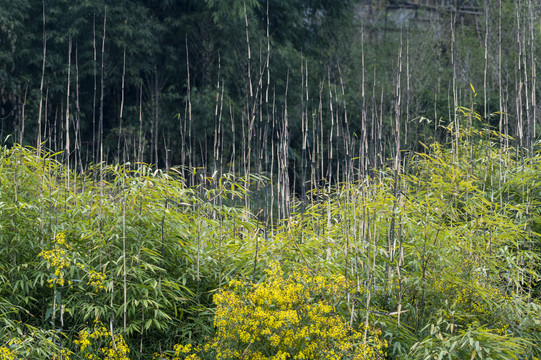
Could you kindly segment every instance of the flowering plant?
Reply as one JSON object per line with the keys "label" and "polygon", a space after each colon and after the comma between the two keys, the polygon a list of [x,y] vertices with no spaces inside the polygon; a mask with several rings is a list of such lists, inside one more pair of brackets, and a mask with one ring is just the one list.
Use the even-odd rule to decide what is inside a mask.
{"label": "flowering plant", "polygon": [[[232,281],[228,288],[214,296],[214,301],[217,307],[214,322],[217,332],[209,347],[216,351],[216,359],[271,359],[275,360],[288,359],[375,359],[384,356],[386,341],[379,338],[381,331],[369,328],[365,339],[364,329],[352,328],[337,308],[337,299],[343,295],[346,288],[346,282],[343,276],[326,277],[322,276],[312,276],[309,272],[293,271],[289,276],[285,276],[279,264],[274,261],[266,271],[266,280],[260,283]],[[188,351],[177,352],[178,359],[195,355]]]}

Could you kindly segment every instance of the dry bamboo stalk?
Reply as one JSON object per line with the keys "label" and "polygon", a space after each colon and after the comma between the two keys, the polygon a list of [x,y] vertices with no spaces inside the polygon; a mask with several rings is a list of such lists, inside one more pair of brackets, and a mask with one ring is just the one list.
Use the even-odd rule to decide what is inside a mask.
{"label": "dry bamboo stalk", "polygon": [[[242,137],[242,154],[243,170],[243,174],[246,179],[250,178],[249,177],[249,164],[246,163],[249,162],[247,151],[247,143],[246,126],[245,124],[246,116],[245,116],[247,112],[245,114],[241,114]],[[247,205],[248,200],[246,198],[245,200]]]}
{"label": "dry bamboo stalk", "polygon": [[[274,164],[276,156],[277,149],[274,143],[274,135],[271,139],[271,160],[270,171],[271,171],[269,180],[272,185],[274,182],[274,170],[275,168]],[[272,134],[276,134],[276,121],[275,117],[276,111],[275,112],[276,98],[275,89],[273,89],[272,108],[271,115],[272,113]],[[275,187],[271,185],[271,195],[270,208],[273,210],[275,202]],[[271,211],[270,216],[270,224],[274,223],[274,212],[275,211]],[[279,215],[279,210],[278,213]]]}
{"label": "dry bamboo stalk", "polygon": [[57,122],[58,116],[58,106],[55,106],[55,110],[54,121],[51,127],[52,140],[53,142],[52,146],[55,152],[57,152],[58,148],[57,139],[57,130],[58,126]]}
{"label": "dry bamboo stalk", "polygon": [[69,35],[68,46],[69,50],[68,51],[67,86],[66,97],[66,102],[65,125],[65,144],[66,162],[67,172],[66,183],[66,187],[68,187],[69,178],[70,160],[70,143],[69,124],[70,108],[69,110],[70,100],[70,89],[71,81],[70,77],[71,73],[71,64],[72,42],[71,34]]}
{"label": "dry bamboo stalk", "polygon": [[138,147],[138,156],[137,158],[139,163],[141,167],[140,169],[142,169],[143,156],[143,148],[142,140],[143,136],[142,125],[143,120],[142,113],[142,89],[143,85],[141,80],[139,87],[139,125],[138,138],[139,142]]}
{"label": "dry bamboo stalk", "polygon": [[453,71],[452,86],[453,104],[452,117],[454,124],[453,123],[455,134],[455,142],[453,146],[453,160],[456,164],[458,161],[458,154],[459,148],[460,130],[459,117],[457,116],[458,104],[457,80],[456,65],[456,42],[455,38],[456,34],[456,13],[451,14],[451,59]]}
{"label": "dry bamboo stalk", "polygon": [[[242,117],[247,121],[247,132],[244,134],[244,121],[243,124],[243,141],[247,147],[247,152],[244,152],[244,175],[247,181],[249,180],[251,171],[252,145],[253,129],[253,125],[255,118],[255,113],[252,106],[255,106],[252,80],[251,75],[251,50],[249,34],[249,26],[246,7],[246,3],[244,2],[245,29],[246,35],[247,57],[247,79],[249,91],[247,94],[246,105],[246,115]],[[248,197],[245,197],[245,207],[249,209],[249,202]]]}
{"label": "dry bamboo stalk", "polygon": [[[93,46],[93,81],[94,79],[93,86],[94,84],[93,91],[92,124],[92,163],[95,164],[97,156],[96,139],[96,108],[97,86],[97,68],[96,70],[97,62],[96,35],[95,24],[95,14],[93,17],[93,38],[92,42]],[[95,176],[94,179],[95,182]]]}
{"label": "dry bamboo stalk", "polygon": [[43,0],[42,3],[42,20],[43,28],[42,26],[43,36],[43,50],[42,67],[42,71],[40,83],[40,95],[38,115],[38,124],[37,145],[37,154],[41,156],[42,130],[42,111],[43,93],[44,79],[46,59],[46,32],[45,28],[46,24],[45,19],[45,1]]}
{"label": "dry bamboo stalk", "polygon": [[[74,170],[78,169],[77,168],[77,164],[79,164],[80,170],[82,173],[83,169],[83,165],[81,157],[81,144],[80,119],[80,109],[79,86],[79,78],[78,55],[78,46],[76,42],[75,57],[75,66],[76,74],[75,93],[76,96],[75,101],[76,108],[75,137],[75,163]],[[74,181],[74,188],[76,184],[76,181]]]}
{"label": "dry bamboo stalk", "polygon": [[345,153],[346,157],[345,164],[345,176],[344,181],[349,184],[353,182],[352,175],[353,161],[352,150],[353,152],[352,141],[350,135],[349,123],[348,122],[347,104],[345,92],[345,88],[341,69],[338,63],[337,67],[339,72],[340,86],[341,90],[344,119],[344,122],[342,130],[342,136],[344,140]]}
{"label": "dry bamboo stalk", "polygon": [[534,13],[531,0],[529,0],[528,5],[530,32],[530,49],[531,77],[531,104],[532,112],[531,121],[529,125],[530,133],[530,151],[534,150],[533,149],[533,142],[536,138],[536,123],[537,115],[536,92],[536,68],[535,45],[534,18]]}
{"label": "dry bamboo stalk", "polygon": [[485,28],[484,51],[484,66],[483,81],[484,103],[484,109],[483,118],[488,120],[488,112],[487,108],[488,104],[487,95],[488,86],[487,82],[488,62],[488,45],[489,23],[489,0],[485,0]]}
{"label": "dry bamboo stalk", "polygon": [[396,173],[400,172],[401,131],[401,102],[402,98],[401,89],[402,62],[402,32],[400,38],[400,46],[398,50],[398,55],[397,66],[398,70],[396,83],[395,94],[395,125],[394,129],[395,133],[395,156],[394,169]]}
{"label": "dry bamboo stalk", "polygon": [[46,87],[45,96],[44,117],[43,116],[45,128],[44,129],[43,134],[46,135],[48,146],[50,148],[52,148],[52,139],[51,126],[48,120],[48,93],[49,89],[50,88]]}
{"label": "dry bamboo stalk", "polygon": [[[522,53],[522,57],[524,76],[524,95],[526,111],[526,127],[525,142],[524,147],[528,150],[526,151],[531,151],[532,140],[531,135],[532,130],[531,127],[532,122],[531,109],[531,99],[529,93],[530,93],[529,80],[528,64],[526,44],[526,38],[527,34],[525,32],[521,38],[522,44],[521,46],[523,50]],[[526,28],[522,31],[526,32]]]}
{"label": "dry bamboo stalk", "polygon": [[154,70],[153,98],[154,102],[154,114],[153,119],[154,123],[153,132],[153,162],[157,170],[159,167],[159,155],[158,150],[159,128],[160,110],[159,106],[160,102],[160,96],[159,75],[157,67],[155,67]]}
{"label": "dry bamboo stalk", "polygon": [[[368,158],[372,157],[372,161],[368,160],[366,163],[370,162],[373,167],[376,168],[376,155],[377,139],[377,135],[376,131],[378,127],[377,125],[378,119],[378,110],[376,96],[376,67],[374,67],[373,75],[372,92],[372,98],[371,100],[372,104],[371,111],[372,115],[371,119],[370,140],[371,147],[373,151],[368,155],[368,147],[365,148],[367,153]],[[366,169],[364,169],[366,174]]]}
{"label": "dry bamboo stalk", "polygon": [[[515,3],[516,29],[516,38],[518,50],[517,56],[517,60],[515,64],[516,90],[516,114],[518,122],[517,123],[517,136],[519,139],[519,145],[521,149],[524,145],[523,140],[522,103],[522,90],[523,86],[522,71],[521,58],[522,60],[522,45],[520,27],[521,22],[519,10],[519,5],[521,4]],[[517,146],[517,152],[519,149]]]}
{"label": "dry bamboo stalk", "polygon": [[22,147],[25,129],[25,111],[27,99],[28,90],[28,86],[29,82],[26,83],[25,90],[23,100],[23,102],[21,106],[21,112],[20,119],[21,117],[20,123],[21,121],[19,136],[19,143]]}
{"label": "dry bamboo stalk", "polygon": [[323,82],[320,82],[319,88],[318,103],[317,111],[313,116],[313,138],[314,144],[312,152],[312,166],[314,175],[313,175],[315,186],[315,190],[318,191],[320,183],[322,177],[320,169],[323,167],[321,151],[322,151],[322,144],[323,142],[321,133],[322,123],[322,110],[323,106],[322,101]]}
{"label": "dry bamboo stalk", "polygon": [[[189,52],[187,34],[185,38],[186,50],[186,58],[187,80],[187,102],[186,106],[187,110],[188,128],[188,142],[189,140],[188,149],[188,159],[189,165],[188,167],[191,171],[194,167],[193,159],[192,136],[192,115],[191,92],[190,71]],[[195,186],[195,176],[192,171],[190,178],[190,186]]]}
{"label": "dry bamboo stalk", "polygon": [[498,77],[499,99],[499,112],[500,110],[499,119],[499,131],[501,135],[504,131],[503,130],[503,119],[504,115],[503,110],[503,103],[502,105],[503,97],[502,74],[502,0],[499,0],[499,7],[498,30]]}
{"label": "dry bamboo stalk", "polygon": [[286,79],[286,85],[284,97],[284,109],[280,141],[280,150],[278,154],[282,160],[279,163],[279,171],[281,171],[281,181],[282,185],[281,189],[282,207],[282,218],[286,219],[290,217],[290,201],[289,184],[290,186],[288,170],[289,172],[289,159],[288,155],[289,139],[289,127],[288,104],[289,72],[288,68]]}
{"label": "dry bamboo stalk", "polygon": [[117,146],[117,161],[120,162],[120,151],[121,141],[123,134],[123,114],[124,106],[125,88],[125,84],[126,62],[126,47],[124,44],[123,59],[123,64],[121,80],[121,98],[119,118],[119,130]]}
{"label": "dry bamboo stalk", "polygon": [[[218,55],[218,71],[216,87],[215,105],[214,120],[214,131],[213,154],[213,172],[217,172],[217,161],[219,157],[220,149],[219,150],[220,142],[220,131],[221,115],[220,111],[220,119],[218,119],[219,110],[221,107],[219,103],[220,99],[220,81],[221,61],[219,53]],[[223,90],[222,92],[222,100],[223,98]]]}
{"label": "dry bamboo stalk", "polygon": [[[410,100],[411,90],[410,86],[411,76],[410,70],[409,49],[409,43],[410,37],[409,24],[407,29],[406,46],[406,118],[404,122],[404,144],[407,145],[408,143],[408,129],[410,121]],[[414,134],[417,134],[416,129],[414,129]]]}
{"label": "dry bamboo stalk", "polygon": [[101,53],[101,57],[100,80],[100,103],[99,126],[99,144],[100,180],[100,200],[103,196],[103,163],[104,159],[103,152],[103,128],[104,106],[104,59],[105,49],[106,29],[107,9],[105,6],[104,10],[103,31]]}
{"label": "dry bamboo stalk", "polygon": [[379,157],[379,162],[377,159],[374,165],[378,169],[378,165],[382,165],[384,163],[384,159],[381,157],[384,153],[384,145],[382,133],[383,133],[383,121],[384,113],[383,109],[384,99],[384,90],[382,86],[380,97],[380,106],[378,119],[379,121],[377,125],[377,146],[375,146],[375,157]]}
{"label": "dry bamboo stalk", "polygon": [[231,126],[232,140],[231,149],[232,149],[230,165],[229,171],[233,174],[236,174],[236,142],[235,123],[234,116],[231,104],[229,110],[230,114]]}
{"label": "dry bamboo stalk", "polygon": [[333,155],[333,136],[335,124],[335,121],[333,105],[333,98],[331,81],[330,76],[330,68],[327,68],[327,78],[329,98],[329,111],[331,118],[331,126],[330,130],[327,144],[328,148],[328,155],[327,159],[328,161],[327,168],[327,172],[324,178],[328,185],[330,191],[332,173]]}
{"label": "dry bamboo stalk", "polygon": [[306,191],[305,183],[306,181],[306,156],[307,148],[308,126],[308,122],[307,107],[308,99],[305,100],[304,94],[305,88],[305,81],[306,83],[306,98],[308,97],[307,80],[307,73],[305,80],[304,61],[303,57],[301,52],[301,62],[300,66],[301,78],[301,132],[302,136],[301,155],[301,167],[302,171],[301,188],[301,197],[302,201],[305,201]]}
{"label": "dry bamboo stalk", "polygon": [[252,82],[251,77],[251,52],[249,34],[248,18],[247,15],[246,4],[244,1],[245,28],[246,32],[247,52],[248,57],[247,70],[249,89],[249,91],[250,101],[253,96]]}
{"label": "dry bamboo stalk", "polygon": [[217,157],[219,157],[220,168],[219,171],[220,176],[222,175],[224,170],[223,171],[224,139],[224,133],[222,117],[223,113],[223,106],[224,100],[223,102],[224,92],[224,84],[222,79],[221,93],[220,100],[220,106],[218,118],[218,139],[220,142],[217,148],[218,152]]}
{"label": "dry bamboo stalk", "polygon": [[362,107],[361,114],[361,129],[360,148],[358,156],[359,158],[359,179],[362,179],[366,173],[367,167],[368,154],[367,153],[368,149],[368,145],[367,112],[366,105],[365,82],[365,64],[364,41],[364,24],[361,28],[361,103]]}
{"label": "dry bamboo stalk", "polygon": [[127,282],[126,259],[126,199],[127,189],[125,189],[125,167],[122,171],[122,186],[123,190],[122,207],[122,237],[123,269],[123,332],[126,333],[127,325]]}

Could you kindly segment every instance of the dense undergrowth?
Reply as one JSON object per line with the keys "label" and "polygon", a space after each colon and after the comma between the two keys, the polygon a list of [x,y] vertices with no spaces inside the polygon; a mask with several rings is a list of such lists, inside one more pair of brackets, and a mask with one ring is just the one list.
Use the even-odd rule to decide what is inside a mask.
{"label": "dense undergrowth", "polygon": [[17,147],[0,149],[0,359],[198,359],[287,359],[384,359],[535,359],[541,357],[541,210],[541,154],[524,156],[515,150],[501,146],[500,138],[490,139],[491,133],[471,134],[461,139],[459,147],[426,146],[424,153],[410,155],[402,175],[389,170],[375,172],[357,181],[311,192],[288,219],[269,221],[272,201],[255,198],[262,188],[272,195],[271,186],[264,177],[202,177],[199,186],[187,187],[176,168],[166,172],[152,170],[144,164],[96,167],[84,174],[75,174],[60,163],[58,154],[37,154],[34,149]]}

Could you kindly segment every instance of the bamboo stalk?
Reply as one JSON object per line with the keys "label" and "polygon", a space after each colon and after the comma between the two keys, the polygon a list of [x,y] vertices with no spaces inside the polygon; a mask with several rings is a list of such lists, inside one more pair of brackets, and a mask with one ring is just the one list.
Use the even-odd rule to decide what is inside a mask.
{"label": "bamboo stalk", "polygon": [[[80,118],[80,109],[79,86],[79,77],[78,54],[78,46],[76,42],[75,59],[76,80],[75,89],[75,93],[76,97],[75,101],[76,109],[75,134],[75,163],[74,170],[77,170],[77,164],[79,164],[80,170],[82,173],[83,169],[83,165],[81,155],[81,143]],[[74,188],[76,185],[76,181],[74,181]]]}
{"label": "bamboo stalk", "polygon": [[126,259],[126,200],[127,190],[125,187],[125,175],[126,169],[121,167],[122,175],[122,255],[123,265],[122,263],[123,271],[123,332],[125,335],[127,328],[127,282]]}
{"label": "bamboo stalk", "polygon": [[[92,163],[95,164],[97,156],[96,137],[96,108],[97,86],[97,68],[96,70],[97,62],[96,37],[95,20],[95,13],[93,19],[93,37],[92,41],[93,49],[93,93],[92,118]],[[96,180],[94,175],[94,181]]]}
{"label": "bamboo stalk", "polygon": [[488,87],[487,81],[488,63],[488,45],[489,23],[489,0],[485,0],[485,26],[484,49],[484,65],[483,82],[484,104],[483,108],[484,108],[483,118],[488,120],[488,109],[487,111],[488,103],[488,99],[487,95]]}
{"label": "bamboo stalk", "polygon": [[42,70],[40,84],[40,95],[38,115],[38,122],[37,143],[37,153],[39,157],[41,155],[42,135],[42,113],[43,93],[44,81],[46,58],[46,46],[47,38],[46,34],[45,9],[45,1],[43,0],[42,3],[42,20],[43,28],[42,26],[43,36],[43,49],[42,66]]}
{"label": "bamboo stalk", "polygon": [[104,159],[103,152],[103,131],[104,109],[104,71],[105,73],[104,64],[105,49],[106,29],[107,11],[107,7],[104,8],[103,28],[103,32],[101,52],[100,84],[100,102],[99,125],[99,133],[98,137],[99,153],[99,159],[100,167],[99,165],[100,181],[100,199],[103,194],[103,163]]}
{"label": "bamboo stalk", "polygon": [[71,73],[71,64],[72,42],[71,34],[69,35],[68,46],[69,47],[68,54],[67,82],[66,101],[65,126],[64,130],[65,132],[65,148],[67,173],[66,181],[66,189],[68,186],[69,179],[70,161],[70,138],[69,129],[70,107],[70,89],[71,81],[70,77]]}
{"label": "bamboo stalk", "polygon": [[125,88],[125,84],[126,62],[126,45],[124,45],[123,58],[123,62],[121,82],[121,101],[120,105],[119,124],[119,130],[117,146],[117,161],[120,162],[120,151],[121,141],[123,134],[123,114],[124,106]]}

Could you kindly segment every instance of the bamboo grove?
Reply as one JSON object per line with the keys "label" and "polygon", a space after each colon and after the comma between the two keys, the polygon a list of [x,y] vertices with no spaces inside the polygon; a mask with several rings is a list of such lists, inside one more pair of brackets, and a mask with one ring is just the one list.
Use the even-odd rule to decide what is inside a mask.
{"label": "bamboo grove", "polygon": [[[197,186],[188,186],[179,169],[155,170],[143,164],[109,165],[78,175],[56,160],[61,154],[36,154],[34,149],[3,146],[1,162],[1,220],[2,238],[1,338],[5,359],[26,358],[195,358],[239,358],[251,343],[239,335],[249,325],[233,321],[235,306],[216,296],[230,293],[233,282],[241,299],[264,284],[269,291],[285,291],[293,285],[315,293],[298,304],[300,310],[318,305],[320,317],[335,316],[361,333],[353,344],[375,358],[383,357],[369,346],[377,346],[390,358],[455,358],[532,359],[539,356],[540,313],[539,210],[541,178],[540,155],[525,158],[499,147],[499,135],[491,131],[465,133],[459,140],[465,145],[452,149],[438,144],[428,145],[425,152],[408,155],[408,170],[398,176],[392,169],[379,171],[364,179],[310,191],[310,201],[291,200],[291,214],[285,219],[269,217],[275,204],[269,179],[253,174],[248,178],[229,175],[202,178]],[[277,348],[264,341],[271,335],[260,334],[245,358],[279,358]],[[358,353],[350,350],[332,357],[315,352],[307,358],[351,358]],[[296,343],[298,348],[287,348],[291,355],[308,352],[309,344]],[[226,341],[216,336],[221,330],[239,337]],[[276,260],[282,265],[278,273],[266,271]],[[276,317],[280,312],[273,306],[260,310]],[[287,278],[299,271],[305,275],[289,284]],[[287,342],[287,333],[284,329],[275,341]],[[334,288],[327,289],[322,281],[333,278]],[[281,326],[295,330],[294,324],[287,322]],[[242,306],[255,306],[258,297]],[[273,294],[263,298],[272,305]],[[224,301],[229,307],[217,313]],[[314,333],[312,341],[324,342]],[[212,322],[219,313],[222,320]]]}
{"label": "bamboo grove", "polygon": [[540,8],[534,1],[384,2],[239,1],[159,2],[158,7],[144,1],[41,2],[21,0],[0,8],[0,115],[2,120],[0,162],[0,359],[541,359],[541,156],[536,81]]}
{"label": "bamboo grove", "polygon": [[159,7],[144,1],[113,2],[56,0],[48,3],[22,0],[0,6],[0,91],[1,138],[8,144],[17,143],[64,152],[69,167],[81,170],[101,162],[145,162],[164,169],[176,165],[247,176],[251,171],[280,179],[289,192],[305,193],[315,182],[352,180],[349,158],[359,157],[356,167],[366,171],[386,165],[398,149],[423,151],[418,142],[447,141],[444,127],[456,118],[455,108],[472,104],[470,86],[480,90],[474,102],[476,111],[495,129],[514,138],[517,145],[531,151],[538,137],[537,72],[539,17],[540,8],[536,1],[510,2],[497,0],[439,1],[416,1],[402,7],[393,1],[248,1],[158,2]]}

